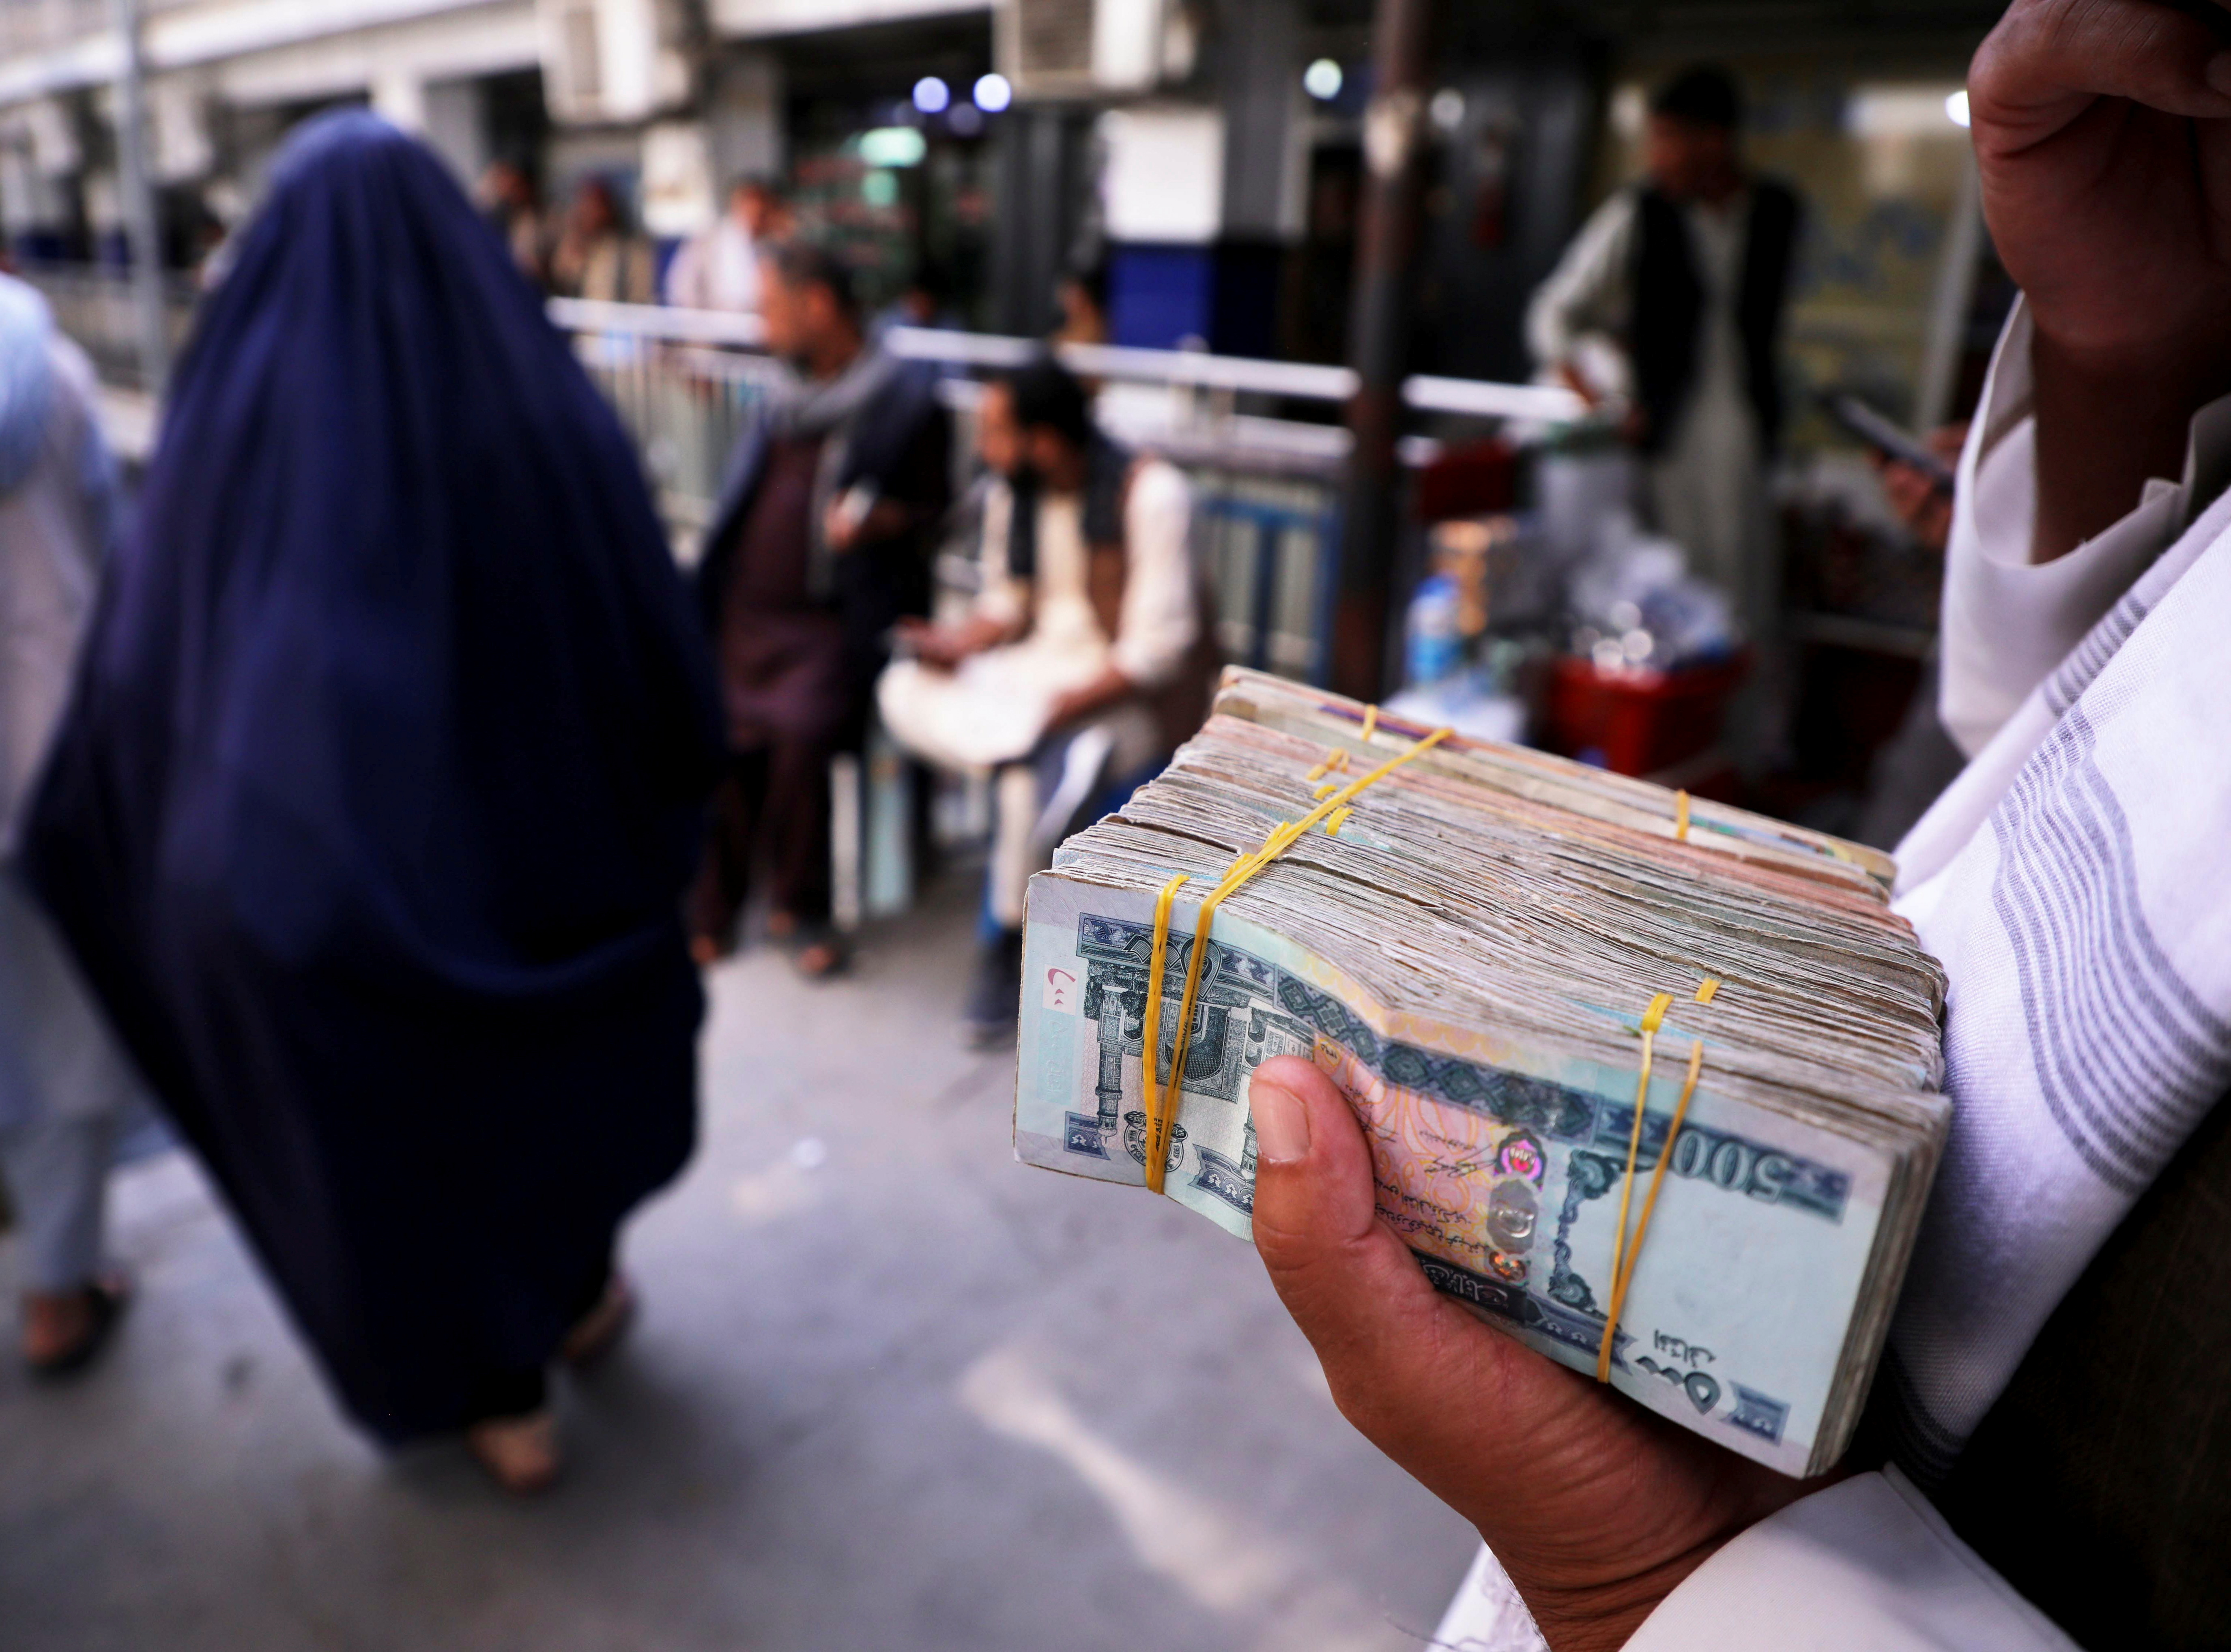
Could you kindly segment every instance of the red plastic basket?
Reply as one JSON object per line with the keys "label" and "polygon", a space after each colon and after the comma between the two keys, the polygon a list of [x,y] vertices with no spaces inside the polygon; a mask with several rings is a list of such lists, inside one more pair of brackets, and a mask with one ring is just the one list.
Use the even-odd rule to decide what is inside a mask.
{"label": "red plastic basket", "polygon": [[1718,740],[1727,706],[1749,670],[1748,654],[1739,654],[1726,660],[1671,671],[1634,667],[1604,668],[1584,657],[1562,656],[1553,661],[1548,687],[1546,726],[1552,749],[1569,757],[1596,751],[1611,771],[1632,776],[1649,775],[1694,758]]}

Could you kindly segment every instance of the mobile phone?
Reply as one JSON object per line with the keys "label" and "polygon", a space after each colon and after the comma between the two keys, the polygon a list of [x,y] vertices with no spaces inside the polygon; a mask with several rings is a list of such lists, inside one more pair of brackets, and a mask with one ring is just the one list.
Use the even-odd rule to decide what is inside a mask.
{"label": "mobile phone", "polygon": [[1821,396],[1823,408],[1840,427],[1885,457],[1907,465],[1924,474],[1938,491],[1949,494],[1954,490],[1955,471],[1921,441],[1851,392],[1829,392]]}

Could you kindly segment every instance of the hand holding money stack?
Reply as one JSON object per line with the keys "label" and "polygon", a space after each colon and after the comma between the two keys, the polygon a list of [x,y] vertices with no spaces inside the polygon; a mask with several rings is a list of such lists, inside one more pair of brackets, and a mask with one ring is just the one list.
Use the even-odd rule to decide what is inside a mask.
{"label": "hand holding money stack", "polygon": [[1943,973],[1886,905],[1891,863],[1871,850],[1556,758],[1397,724],[1360,705],[1255,673],[1227,672],[1209,724],[1122,811],[1075,837],[1030,885],[1015,1139],[1025,1163],[1158,1190],[1246,1238],[1255,1163],[1246,1081],[1261,1062],[1284,1053],[1311,1057],[1349,1096],[1371,1143],[1380,1215],[1403,1236],[1435,1285],[1517,1339],[1725,1446],[1790,1475],[1819,1474],[1844,1451],[1866,1396],[1950,1119],[1939,1087]]}

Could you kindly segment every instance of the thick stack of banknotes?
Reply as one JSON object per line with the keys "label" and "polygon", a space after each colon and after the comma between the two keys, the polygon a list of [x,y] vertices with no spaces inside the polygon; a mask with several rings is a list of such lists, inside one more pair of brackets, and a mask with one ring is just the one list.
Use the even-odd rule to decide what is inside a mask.
{"label": "thick stack of banknotes", "polygon": [[[1872,850],[1523,749],[1444,738],[1303,836],[1216,908],[1198,979],[1166,1162],[1167,1196],[1248,1237],[1256,1152],[1245,1098],[1252,1069],[1280,1053],[1312,1057],[1351,1098],[1374,1154],[1380,1209],[1439,1287],[1541,1352],[1594,1375],[1604,1350],[1623,1195],[1633,1218],[1662,1156],[1666,1166],[1610,1341],[1609,1382],[1645,1406],[1787,1474],[1818,1474],[1842,1454],[1866,1397],[1950,1120],[1939,1079],[1943,975],[1886,904],[1892,863]],[[1301,684],[1232,671],[1203,731],[1122,810],[1070,840],[1029,893],[1015,1141],[1025,1163],[1107,1181],[1142,1184],[1149,1122],[1141,1067],[1158,891],[1183,872],[1165,934],[1156,1078],[1168,1083],[1200,900],[1239,855],[1428,733]],[[1646,1016],[1663,994],[1651,1080],[1634,1133]]]}

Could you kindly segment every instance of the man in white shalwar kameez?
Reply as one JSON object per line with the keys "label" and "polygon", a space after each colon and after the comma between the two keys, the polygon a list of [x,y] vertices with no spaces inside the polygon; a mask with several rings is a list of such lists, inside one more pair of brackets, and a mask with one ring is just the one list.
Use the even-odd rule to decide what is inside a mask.
{"label": "man in white shalwar kameez", "polygon": [[70,687],[77,653],[116,523],[113,468],[94,418],[92,372],[82,353],[55,331],[43,299],[23,283],[0,275],[0,1170],[19,1226],[24,1356],[35,1371],[58,1375],[81,1367],[98,1349],[121,1302],[120,1283],[102,1272],[105,1188],[120,1126],[135,1093],[132,1073],[48,921],[15,881],[15,834]]}
{"label": "man in white shalwar kameez", "polygon": [[1727,591],[1753,638],[1770,636],[1778,589],[1766,474],[1782,415],[1777,354],[1797,231],[1797,202],[1785,187],[1749,176],[1736,152],[1741,106],[1733,81],[1717,68],[1694,68],[1672,81],[1652,100],[1646,178],[1615,191],[1594,213],[1529,306],[1526,336],[1536,360],[1593,403],[1615,395],[1633,401],[1632,436],[1646,461],[1646,507],[1656,528],[1686,551],[1691,571]]}
{"label": "man in white shalwar kameez", "polygon": [[731,188],[727,208],[710,227],[687,241],[675,256],[666,274],[663,299],[668,305],[683,308],[756,314],[761,307],[762,282],[760,261],[771,235],[779,204],[772,186],[763,180],[749,177],[738,180]]}
{"label": "man in white shalwar kameez", "polygon": [[993,477],[985,497],[977,596],[965,623],[954,628],[912,627],[914,658],[895,661],[878,684],[878,708],[886,728],[904,749],[947,770],[994,774],[994,830],[980,963],[964,1022],[980,1042],[1012,1030],[1019,975],[1025,887],[1083,810],[1104,800],[1110,787],[1141,782],[1201,720],[1209,690],[1199,649],[1205,638],[1190,545],[1191,494],[1182,474],[1165,461],[1123,454],[1095,429],[1082,384],[1049,360],[990,384],[979,413],[979,445]]}
{"label": "man in white shalwar kameez", "polygon": [[2231,576],[2231,57],[2203,20],[2152,0],[2014,0],[1969,71],[1973,130],[1994,243],[2026,295],[2002,339],[1960,468],[1945,598],[1943,713],[1971,763],[1900,846],[1897,906],[1949,975],[1945,1050],[1953,1127],[1870,1406],[1878,1433],[1827,1485],[1791,1482],[1645,1416],[1611,1393],[1486,1330],[1432,1291],[1374,1212],[1368,1156],[1343,1097],[1307,1062],[1265,1063],[1251,1096],[1259,1153],[1254,1232],[1276,1286],[1322,1357],[1335,1399],[1360,1428],[1474,1523],[1490,1546],[1436,1638],[1458,1652],[1547,1644],[1559,1652],[2041,1652],[2231,1645],[2231,1432],[2221,1398],[2231,1293],[2231,746],[2221,708]]}

